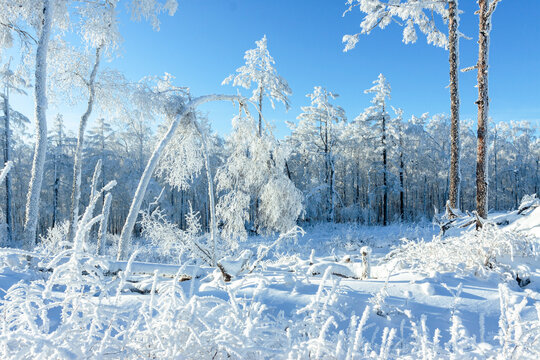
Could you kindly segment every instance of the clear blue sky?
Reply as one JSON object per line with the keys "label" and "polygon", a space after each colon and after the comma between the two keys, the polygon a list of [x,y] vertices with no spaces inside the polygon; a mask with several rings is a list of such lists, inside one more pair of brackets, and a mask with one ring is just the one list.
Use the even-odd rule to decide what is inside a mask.
{"label": "clear blue sky", "polygon": [[[448,51],[425,44],[424,36],[420,34],[417,43],[406,45],[402,43],[401,27],[394,23],[384,30],[376,29],[369,35],[363,35],[355,49],[347,53],[343,53],[342,35],[358,32],[362,14],[356,10],[342,18],[346,0],[180,0],[178,11],[174,17],[162,16],[161,31],[153,32],[149,24],[131,22],[126,14],[121,18],[121,29],[124,39],[120,57],[110,64],[135,80],[147,75],[160,75],[167,71],[176,77],[178,85],[189,86],[194,96],[212,93],[236,93],[236,89],[230,86],[221,86],[221,81],[243,63],[244,52],[266,33],[268,39],[269,49],[276,62],[277,72],[286,79],[293,91],[291,110],[287,114],[279,104],[275,112],[265,103],[265,117],[276,124],[276,133],[280,138],[288,133],[283,120],[294,121],[301,111],[300,107],[309,104],[306,95],[318,84],[341,95],[336,102],[346,110],[348,119],[352,119],[369,106],[370,97],[362,93],[381,72],[386,76],[392,87],[392,106],[404,108],[407,117],[413,114],[449,112],[448,77]],[[494,14],[490,58],[490,114],[494,121],[527,120],[540,123],[540,39],[540,0],[503,0]],[[477,4],[472,0],[462,0],[461,31],[473,40],[461,39],[461,69],[475,64],[477,55],[477,22],[474,14]],[[476,73],[460,74],[461,112],[462,119],[476,119]],[[236,112],[230,103],[206,106],[203,110],[209,111],[215,130],[223,134],[230,130],[230,119]],[[70,109],[60,109],[69,113]]]}

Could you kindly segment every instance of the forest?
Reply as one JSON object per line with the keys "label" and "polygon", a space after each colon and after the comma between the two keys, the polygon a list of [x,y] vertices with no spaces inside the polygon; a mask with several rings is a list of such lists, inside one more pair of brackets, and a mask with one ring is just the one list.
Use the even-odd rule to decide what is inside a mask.
{"label": "forest", "polygon": [[[112,65],[121,52],[126,22],[161,36],[159,28],[182,12],[183,0],[0,0],[0,135],[4,168],[0,171],[0,312],[3,318],[0,333],[0,357],[7,359],[151,358],[233,359],[536,359],[540,352],[540,143],[538,119],[498,120],[490,115],[489,53],[494,14],[513,6],[509,0],[478,0],[473,7],[477,35],[461,33],[464,15],[457,0],[345,0],[336,7],[337,21],[351,18],[360,25],[360,33],[341,36],[345,54],[362,51],[363,39],[397,26],[407,47],[422,41],[445,52],[447,81],[446,112],[431,113],[429,103],[422,112],[413,115],[406,104],[393,99],[392,80],[381,66],[378,76],[358,86],[366,107],[359,112],[340,105],[340,89],[314,85],[295,109],[291,100],[295,90],[281,74],[285,67],[273,53],[273,39],[265,34],[250,34],[251,46],[232,56],[237,65],[215,80],[221,93],[197,93],[169,72],[134,79]],[[475,42],[477,63],[470,67],[461,66],[459,49],[462,38]],[[476,98],[460,98],[460,77],[474,72]],[[216,103],[229,105],[230,118],[219,119],[204,106]],[[476,104],[476,120],[463,118],[461,107],[464,102]],[[276,125],[275,110],[288,112],[290,119]],[[218,120],[230,124],[230,133],[214,130]],[[399,41],[379,45],[398,47]]]}

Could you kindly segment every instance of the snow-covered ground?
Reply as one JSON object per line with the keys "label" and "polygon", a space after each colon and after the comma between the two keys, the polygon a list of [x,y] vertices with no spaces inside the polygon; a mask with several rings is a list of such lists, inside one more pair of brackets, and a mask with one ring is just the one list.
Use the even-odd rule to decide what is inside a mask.
{"label": "snow-covered ground", "polygon": [[[540,355],[540,271],[538,253],[540,242],[540,207],[521,213],[508,215],[508,224],[493,226],[486,224],[481,232],[466,228],[457,230],[442,238],[438,236],[439,228],[430,224],[369,227],[345,225],[320,225],[307,228],[304,236],[275,243],[264,258],[256,257],[276,239],[270,238],[250,238],[238,252],[239,260],[225,259],[223,265],[233,278],[226,283],[220,270],[188,263],[181,266],[135,262],[131,264],[66,251],[54,257],[8,249],[0,250],[0,286],[2,290],[0,352],[2,359],[66,358],[243,359],[283,358],[300,359],[334,359],[391,358],[418,359],[462,358],[537,359]],[[362,250],[371,249],[370,277],[363,279]]]}

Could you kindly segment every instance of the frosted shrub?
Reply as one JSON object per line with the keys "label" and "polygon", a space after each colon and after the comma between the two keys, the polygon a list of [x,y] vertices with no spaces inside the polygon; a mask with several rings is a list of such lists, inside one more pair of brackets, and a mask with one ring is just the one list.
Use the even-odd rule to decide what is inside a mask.
{"label": "frosted shrub", "polygon": [[521,318],[521,314],[528,302],[528,298],[524,297],[520,302],[516,302],[512,307],[507,285],[500,284],[499,287],[501,315],[499,321],[499,333],[497,337],[501,346],[502,350],[499,354],[499,358],[508,359],[537,359],[540,352],[540,304],[535,301],[536,319],[526,321]]}
{"label": "frosted shrub", "polygon": [[62,251],[72,247],[73,244],[67,240],[68,234],[69,223],[67,221],[56,225],[56,226],[48,229],[47,234],[43,237],[41,237],[40,242],[35,250],[46,255],[52,255],[57,254]]}
{"label": "frosted shrub", "polygon": [[160,209],[156,209],[151,214],[143,213],[141,224],[144,238],[149,239],[152,245],[151,252],[157,252],[158,256],[155,260],[178,263],[184,253],[191,258],[205,261],[206,263],[211,264],[212,260],[211,253],[206,243],[206,236],[201,234],[200,216],[198,212],[194,212],[190,206],[190,211],[186,216],[187,228],[185,231],[178,228],[176,224],[171,223]]}
{"label": "frosted shrub", "polygon": [[181,231],[177,226],[178,225],[169,222],[161,210],[157,209],[150,214],[143,213],[141,221],[142,232],[143,238],[150,240],[152,247],[150,251],[155,252],[158,260],[165,261],[175,259],[173,260],[178,260],[182,246],[181,241],[182,236]]}
{"label": "frosted shrub", "polygon": [[287,177],[278,177],[276,176],[268,181],[262,188],[260,211],[260,222],[265,225],[269,231],[273,231],[284,232],[294,227],[298,218],[303,210],[302,202],[303,198],[302,194]]}
{"label": "frosted shrub", "polygon": [[[399,329],[388,326],[367,330],[384,321],[373,315],[368,305],[360,318],[353,314],[349,319],[339,311],[343,288],[327,269],[315,294],[311,295],[307,305],[288,317],[282,311],[274,316],[266,310],[264,295],[270,285],[269,280],[258,274],[249,275],[256,285],[249,296],[236,292],[243,287],[227,285],[217,276],[210,285],[214,289],[211,295],[198,296],[193,282],[183,287],[179,275],[158,284],[158,274],[153,275],[151,292],[144,296],[126,296],[131,263],[115,277],[102,273],[100,260],[90,257],[81,258],[77,252],[66,250],[47,264],[55,270],[48,279],[16,284],[9,289],[0,305],[0,315],[3,320],[0,330],[0,359],[58,358],[63,359],[87,358],[164,359],[178,358],[215,359],[449,359],[475,358],[520,359],[536,359],[539,353],[540,327],[540,307],[536,306],[537,315],[521,318],[528,300],[512,301],[505,286],[501,287],[501,312],[498,344],[491,339],[489,344],[479,342],[465,331],[457,314],[452,314],[449,340],[441,343],[441,333],[437,328],[432,334],[427,326],[427,315],[416,319],[407,311]],[[68,257],[67,263],[59,261]]]}
{"label": "frosted shrub", "polygon": [[467,272],[473,272],[478,275],[487,274],[487,272],[505,265],[508,266],[517,257],[538,258],[538,240],[527,234],[503,230],[492,224],[486,223],[480,231],[473,231],[464,232],[461,236],[444,238],[435,237],[429,242],[423,240],[415,241],[403,240],[402,245],[387,255],[386,259],[391,264],[401,263],[405,266],[419,269],[426,272],[435,270],[441,272],[445,271],[462,273]]}

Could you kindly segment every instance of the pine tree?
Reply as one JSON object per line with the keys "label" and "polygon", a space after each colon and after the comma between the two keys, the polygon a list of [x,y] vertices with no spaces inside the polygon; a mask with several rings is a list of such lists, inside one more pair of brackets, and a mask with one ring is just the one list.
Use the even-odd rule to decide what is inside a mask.
{"label": "pine tree", "polygon": [[382,209],[382,220],[383,226],[386,226],[388,221],[388,158],[388,123],[390,119],[389,115],[387,111],[386,99],[390,98],[391,88],[384,75],[380,74],[377,80],[373,82],[374,86],[366,90],[365,93],[371,93],[375,95],[371,101],[373,105],[365,110],[356,120],[373,123],[374,129],[380,138],[378,148],[381,152],[382,176],[382,188],[383,192]]}

